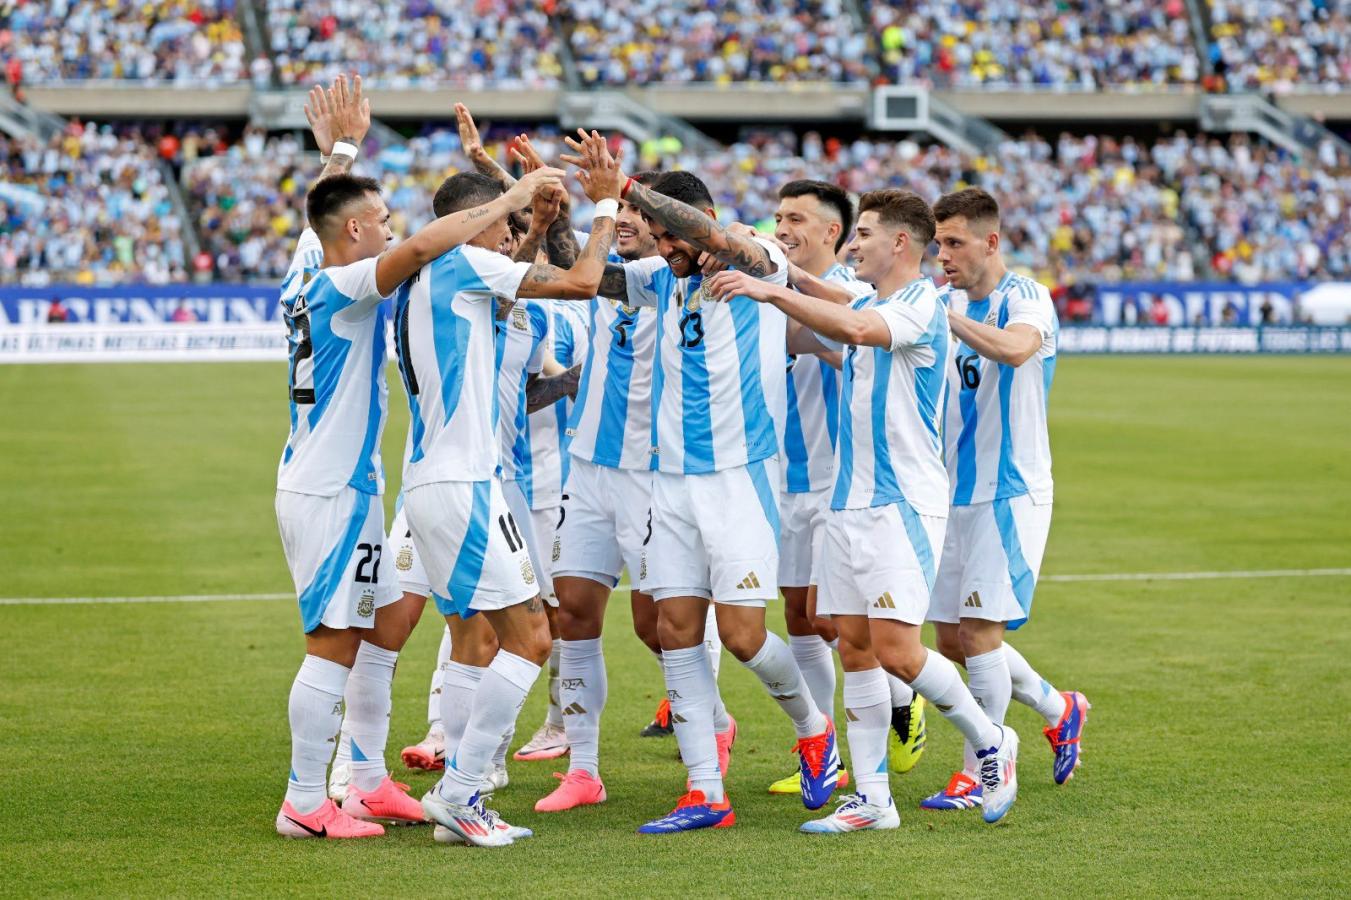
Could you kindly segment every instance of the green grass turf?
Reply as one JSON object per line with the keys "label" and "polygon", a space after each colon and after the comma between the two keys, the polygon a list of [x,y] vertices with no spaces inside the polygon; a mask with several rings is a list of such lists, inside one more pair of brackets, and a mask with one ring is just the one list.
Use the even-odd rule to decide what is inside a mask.
{"label": "green grass turf", "polygon": [[[434,846],[425,828],[354,844],[282,841],[271,830],[287,771],[286,693],[303,650],[291,602],[0,606],[0,779],[0,895],[432,895],[956,895],[1347,894],[1351,798],[1347,792],[1349,578],[1042,584],[1033,621],[1014,642],[1059,687],[1083,689],[1095,703],[1079,778],[1056,788],[1035,715],[1015,704],[1009,720],[1023,735],[1020,800],[1001,827],[985,826],[975,814],[921,813],[915,803],[945,782],[960,753],[955,730],[931,717],[929,751],[912,775],[892,778],[903,821],[900,831],[829,838],[794,833],[807,815],[795,799],[768,797],[766,784],[792,769],[790,729],[752,678],[727,657],[722,688],[742,727],[729,784],[740,822],[730,831],[639,839],[636,824],[669,808],[683,780],[673,741],[636,738],[661,693],[657,668],[630,633],[626,604],[615,598],[607,624],[611,693],[602,753],[609,803],[555,818],[533,814],[532,802],[552,786],[552,763],[513,763],[511,785],[494,802],[509,820],[536,828],[536,839],[496,852]],[[273,472],[286,427],[283,368],[274,365],[0,366],[3,597],[285,592],[289,587],[272,515]],[[1351,567],[1351,358],[1064,358],[1050,404],[1059,496],[1045,573]],[[421,736],[437,631],[431,618],[414,636],[397,679],[389,756]],[[398,461],[407,417],[395,386],[385,459]],[[518,744],[543,716],[540,690],[525,707]],[[416,793],[434,779],[410,773]]]}

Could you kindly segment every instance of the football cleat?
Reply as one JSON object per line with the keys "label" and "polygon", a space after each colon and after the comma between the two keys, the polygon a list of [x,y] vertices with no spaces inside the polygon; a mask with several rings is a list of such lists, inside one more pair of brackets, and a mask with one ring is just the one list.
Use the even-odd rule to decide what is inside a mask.
{"label": "football cleat", "polygon": [[[534,836],[533,830],[525,827],[510,825],[501,820],[500,815],[496,810],[484,809],[485,814],[493,821],[495,829],[505,835],[513,841]],[[463,844],[467,843],[460,834],[438,823],[434,828],[433,832],[434,842],[442,844]]]}
{"label": "football cleat", "polygon": [[736,739],[737,731],[737,722],[729,713],[728,717],[729,723],[728,729],[720,733],[715,733],[715,738],[719,768],[723,778],[726,778],[730,765],[730,753]]}
{"label": "football cleat", "polygon": [[885,830],[899,828],[900,818],[894,802],[889,796],[886,807],[880,807],[867,802],[856,793],[843,798],[833,813],[821,819],[809,821],[800,826],[800,830],[807,833],[834,834],[866,830]]}
{"label": "football cleat", "polygon": [[530,740],[513,754],[513,759],[520,761],[546,760],[560,757],[568,753],[568,747],[565,729],[560,726],[552,726],[546,722],[536,732]]}
{"label": "football cleat", "polygon": [[354,785],[350,786],[346,798],[341,805],[342,810],[355,818],[395,825],[420,824],[426,821],[419,802],[408,795],[408,785],[394,782],[387,774],[373,791],[364,792]]}
{"label": "football cleat", "polygon": [[1057,784],[1065,784],[1073,777],[1080,762],[1081,749],[1080,740],[1091,706],[1083,694],[1076,692],[1061,692],[1066,702],[1065,711],[1056,725],[1044,727],[1043,732],[1054,752],[1053,777]]}
{"label": "football cleat", "polygon": [[671,716],[669,699],[663,698],[658,705],[653,721],[643,728],[639,734],[643,737],[666,737],[674,734],[674,728]]}
{"label": "football cleat", "polygon": [[570,770],[566,775],[554,772],[554,777],[560,780],[561,784],[551,793],[537,801],[534,808],[536,812],[558,812],[582,806],[603,803],[607,798],[604,786],[600,779],[583,770]]}
{"label": "football cleat", "polygon": [[730,799],[726,797],[719,803],[710,803],[701,790],[691,790],[679,800],[674,810],[666,816],[650,821],[639,827],[638,834],[666,834],[708,828],[727,828],[735,824],[735,814],[730,805]]}
{"label": "football cleat", "polygon": [[334,763],[331,767],[328,782],[327,791],[329,798],[338,804],[343,803],[348,795],[351,779],[351,763]]}
{"label": "football cleat", "polygon": [[827,718],[827,727],[822,733],[799,739],[793,748],[800,758],[800,792],[804,806],[812,811],[825,805],[836,788],[841,763],[835,738],[836,734],[834,724]]}
{"label": "football cleat", "polygon": [[921,808],[935,810],[961,810],[981,806],[983,802],[982,789],[980,783],[964,772],[959,771],[953,775],[944,789],[922,800],[920,804]]}
{"label": "football cleat", "polygon": [[924,752],[927,736],[924,698],[916,693],[910,705],[893,708],[889,738],[888,757],[891,770],[899,774],[905,774],[916,766]]}
{"label": "football cleat", "polygon": [[[428,819],[444,827],[464,842],[475,846],[486,847],[506,846],[512,843],[511,827],[502,822],[495,812],[487,810],[478,794],[472,796],[468,804],[453,803],[445,799],[435,786],[422,799],[421,803],[424,813]],[[507,827],[499,827],[499,823]]]}
{"label": "football cleat", "polygon": [[[775,782],[769,788],[769,793],[777,795],[800,795],[802,780],[800,770]],[[849,785],[849,777],[846,770],[840,769],[835,790],[843,789]]]}
{"label": "football cleat", "polygon": [[987,823],[994,823],[1000,820],[1014,803],[1017,793],[1016,762],[1019,736],[1008,726],[999,726],[1003,736],[999,746],[976,750],[976,755],[980,763],[979,777],[982,785],[983,807],[982,816]]}
{"label": "football cleat", "polygon": [[301,814],[288,802],[284,802],[274,824],[279,835],[290,838],[315,838],[338,839],[372,837],[384,835],[384,828],[377,823],[360,820],[344,812],[330,799],[325,799],[324,803],[311,813]]}
{"label": "football cleat", "polygon": [[445,761],[445,741],[444,732],[438,727],[431,727],[422,742],[404,748],[400,753],[404,765],[407,769],[430,771],[440,771],[444,769]]}

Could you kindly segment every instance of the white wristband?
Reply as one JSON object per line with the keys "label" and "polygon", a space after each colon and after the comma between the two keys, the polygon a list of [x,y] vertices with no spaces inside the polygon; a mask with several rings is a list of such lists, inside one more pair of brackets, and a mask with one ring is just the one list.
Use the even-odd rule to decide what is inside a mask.
{"label": "white wristband", "polygon": [[358,147],[349,143],[338,141],[333,146],[331,156],[343,156],[355,160],[359,152]]}
{"label": "white wristband", "polygon": [[616,219],[618,211],[618,201],[614,199],[603,199],[595,204],[595,209],[593,215],[593,219],[606,218]]}

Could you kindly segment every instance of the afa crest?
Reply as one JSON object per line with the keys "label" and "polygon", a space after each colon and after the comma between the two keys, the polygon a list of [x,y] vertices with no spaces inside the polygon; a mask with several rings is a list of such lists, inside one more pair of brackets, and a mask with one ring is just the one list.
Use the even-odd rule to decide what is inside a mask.
{"label": "afa crest", "polygon": [[413,552],[411,547],[404,546],[398,553],[395,562],[396,568],[401,571],[407,571],[411,569],[413,558]]}
{"label": "afa crest", "polygon": [[521,566],[521,572],[523,579],[526,584],[534,584],[536,580],[535,573],[528,557],[522,559]]}
{"label": "afa crest", "polygon": [[511,323],[513,328],[520,331],[528,331],[527,314],[525,309],[518,306],[512,309],[511,318]]}
{"label": "afa crest", "polygon": [[357,605],[356,610],[358,617],[363,618],[369,618],[374,614],[375,606],[375,596],[373,591],[367,590],[362,595]]}

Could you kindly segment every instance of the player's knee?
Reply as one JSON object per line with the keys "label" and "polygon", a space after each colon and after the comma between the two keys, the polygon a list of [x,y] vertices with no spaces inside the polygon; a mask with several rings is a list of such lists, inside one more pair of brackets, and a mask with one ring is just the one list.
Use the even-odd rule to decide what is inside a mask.
{"label": "player's knee", "polygon": [[803,610],[797,609],[790,605],[785,605],[785,623],[787,632],[791,635],[811,635],[817,633],[813,621],[806,616]]}
{"label": "player's knee", "polygon": [[943,650],[945,655],[957,662],[992,651],[1001,645],[1003,640],[1003,628],[1001,623],[972,620],[964,620],[957,628],[958,649],[962,656],[960,660]]}
{"label": "player's knee", "polygon": [[965,665],[966,652],[958,635],[952,633],[951,630],[946,629],[937,633],[936,638],[936,645],[939,652],[953,662],[959,665]]}
{"label": "player's knee", "polygon": [[829,643],[836,641],[839,637],[839,633],[832,620],[828,617],[821,617],[817,616],[812,618],[811,622],[813,631],[824,640]]}
{"label": "player's knee", "polygon": [[665,618],[660,618],[657,623],[656,630],[660,649],[669,650],[683,649],[696,646],[703,641],[703,628],[696,626],[692,626]]}
{"label": "player's knee", "polygon": [[744,663],[750,662],[763,647],[767,638],[767,633],[763,627],[757,629],[747,628],[725,628],[720,627],[718,632],[724,646],[735,658]]}
{"label": "player's knee", "polygon": [[918,676],[924,665],[927,658],[927,652],[922,646],[888,645],[875,648],[877,658],[886,671],[908,683],[912,681]]}
{"label": "player's knee", "polygon": [[600,637],[602,616],[594,609],[561,604],[556,611],[557,625],[562,639],[570,641],[594,639]]}

